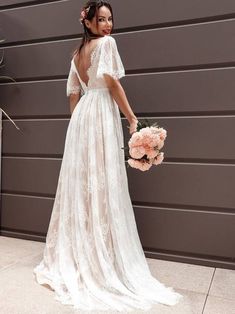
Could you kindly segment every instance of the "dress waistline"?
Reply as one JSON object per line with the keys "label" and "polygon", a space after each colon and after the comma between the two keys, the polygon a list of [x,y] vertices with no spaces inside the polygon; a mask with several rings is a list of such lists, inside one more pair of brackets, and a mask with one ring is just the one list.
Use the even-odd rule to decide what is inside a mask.
{"label": "dress waistline", "polygon": [[107,87],[99,87],[95,88],[89,87],[90,88],[86,88],[85,91],[85,92],[94,91],[103,91],[101,90],[105,91],[109,91],[109,88]]}

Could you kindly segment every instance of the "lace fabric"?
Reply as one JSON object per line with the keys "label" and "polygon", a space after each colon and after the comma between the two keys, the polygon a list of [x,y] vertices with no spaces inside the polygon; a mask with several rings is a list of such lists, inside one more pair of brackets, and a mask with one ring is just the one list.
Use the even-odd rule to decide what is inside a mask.
{"label": "lace fabric", "polygon": [[87,71],[89,79],[88,85],[85,84],[80,77],[75,65],[74,58],[71,61],[71,65],[69,74],[67,82],[66,93],[67,95],[79,93],[81,89],[82,94],[84,94],[86,90],[90,89],[101,88],[107,88],[104,78],[104,74],[107,74],[111,76],[115,79],[119,79],[125,76],[125,70],[117,48],[116,42],[114,38],[110,36],[104,36],[98,40],[98,42],[93,50],[91,54],[90,60],[91,64]]}
{"label": "lace fabric", "polygon": [[98,56],[97,65],[97,74],[96,76],[98,79],[103,77],[104,74],[107,74],[111,76],[115,79],[119,79],[125,76],[125,72],[124,67],[117,48],[116,42],[114,38],[109,36],[104,42]]}
{"label": "lace fabric", "polygon": [[71,64],[69,74],[67,81],[66,90],[66,95],[69,96],[72,94],[79,94],[79,93],[81,90],[81,85],[76,72],[76,68],[74,63],[72,59],[71,61]]}
{"label": "lace fabric", "polygon": [[77,93],[82,89],[83,93],[72,114],[67,130],[63,157],[60,170],[55,198],[50,221],[42,260],[34,269],[38,284],[48,284],[55,292],[55,299],[64,304],[69,304],[80,310],[101,310],[134,311],[138,309],[149,310],[154,303],[162,303],[168,305],[175,305],[182,297],[170,287],[166,287],[151,275],[141,244],[138,233],[129,192],[123,147],[124,143],[121,119],[119,109],[106,86],[103,74],[107,73],[117,79],[125,75],[123,65],[120,58],[114,38],[110,36],[105,36],[100,39],[91,57],[91,65],[88,72],[89,81],[87,86],[80,78],[73,61],[68,78],[67,89],[68,94]]}

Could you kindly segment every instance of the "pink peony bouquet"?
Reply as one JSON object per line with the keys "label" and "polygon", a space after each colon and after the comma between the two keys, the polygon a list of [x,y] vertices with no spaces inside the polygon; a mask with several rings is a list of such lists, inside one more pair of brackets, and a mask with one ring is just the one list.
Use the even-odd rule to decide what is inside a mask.
{"label": "pink peony bouquet", "polygon": [[125,148],[129,150],[129,154],[127,162],[132,167],[144,171],[149,170],[152,165],[157,165],[161,164],[164,158],[164,153],[159,150],[164,146],[164,142],[167,135],[166,130],[162,128],[157,126],[157,122],[151,125],[147,122],[146,123],[142,123],[138,121],[137,125],[136,130],[132,135],[128,143],[128,147]]}

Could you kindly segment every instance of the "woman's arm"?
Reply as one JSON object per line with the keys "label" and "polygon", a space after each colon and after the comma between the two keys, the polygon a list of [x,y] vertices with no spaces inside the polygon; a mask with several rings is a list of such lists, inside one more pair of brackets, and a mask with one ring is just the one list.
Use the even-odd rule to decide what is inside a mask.
{"label": "woman's arm", "polygon": [[80,94],[70,94],[69,98],[70,112],[72,116],[73,111],[75,108],[81,96],[81,92],[78,93]]}
{"label": "woman's arm", "polygon": [[80,99],[81,95],[81,85],[78,77],[77,74],[74,60],[71,60],[71,64],[69,73],[67,81],[66,92],[67,96],[69,96],[69,101],[70,111],[71,115],[77,104]]}
{"label": "woman's arm", "polygon": [[129,131],[131,135],[135,130],[138,120],[131,108],[128,101],[124,90],[119,80],[114,79],[114,78],[107,74],[103,74],[108,88],[112,96],[118,105],[121,111],[124,115],[128,121],[130,125]]}

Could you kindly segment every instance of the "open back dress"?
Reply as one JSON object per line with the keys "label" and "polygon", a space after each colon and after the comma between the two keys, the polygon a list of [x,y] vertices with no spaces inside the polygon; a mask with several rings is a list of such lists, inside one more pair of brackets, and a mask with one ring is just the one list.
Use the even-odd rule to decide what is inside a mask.
{"label": "open back dress", "polygon": [[120,113],[118,106],[107,87],[103,74],[108,74],[117,80],[126,75],[114,37],[106,35],[98,39],[90,57],[91,64],[87,71],[89,80],[87,85],[81,80],[73,57],[67,83],[67,95],[83,92],[72,114],[67,130],[63,155],[55,198],[46,239],[42,261],[33,269],[38,284],[48,284],[55,292],[55,299],[64,304],[69,304],[80,310],[103,310],[132,311],[138,309],[149,310],[155,302],[170,305],[178,303],[182,296],[171,288],[165,286],[152,276],[140,242],[129,192],[123,147],[124,143]]}

